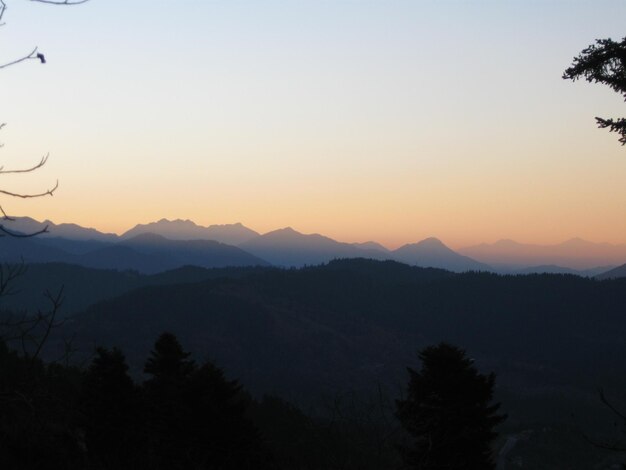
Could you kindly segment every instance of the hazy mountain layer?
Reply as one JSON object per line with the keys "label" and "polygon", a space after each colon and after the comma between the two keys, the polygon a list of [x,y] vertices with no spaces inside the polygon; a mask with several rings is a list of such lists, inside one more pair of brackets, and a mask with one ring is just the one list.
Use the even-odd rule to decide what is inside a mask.
{"label": "hazy mountain layer", "polygon": [[[429,238],[416,243],[411,243],[393,251],[374,241],[362,243],[342,243],[319,234],[302,234],[290,228],[277,230],[261,235],[239,223],[222,225],[200,226],[189,220],[161,220],[146,224],[139,224],[119,237],[114,234],[101,233],[94,229],[81,227],[75,224],[55,224],[49,221],[39,222],[25,216],[5,225],[16,232],[30,233],[49,225],[50,233],[42,235],[37,239],[71,254],[85,254],[100,248],[104,248],[103,244],[130,239],[140,234],[153,233],[171,240],[211,240],[243,248],[259,258],[279,266],[298,266],[319,264],[337,258],[364,257],[381,260],[393,259],[412,264],[444,268],[459,272],[469,270],[492,270],[504,273],[554,272],[594,275],[626,262],[626,244],[591,243],[577,238],[555,245],[534,245],[518,243],[511,240],[501,240],[492,244],[484,244],[463,248],[455,252],[435,238]],[[132,255],[137,259],[136,263],[145,264],[148,271],[173,268],[172,259],[167,257],[139,262],[138,255]],[[115,261],[104,262],[102,253],[98,261],[84,261],[89,265],[104,267],[116,267]],[[61,260],[58,253],[45,256],[36,260]],[[111,255],[119,260],[123,259],[123,254],[114,250]],[[118,265],[126,267],[133,263],[127,262]],[[64,257],[63,261],[78,262]]]}
{"label": "hazy mountain layer", "polygon": [[[209,240],[197,240],[187,241],[169,240],[155,234],[144,234],[114,243],[100,243],[80,241],[76,242],[64,239],[47,239],[36,237],[23,239],[10,237],[0,238],[0,261],[18,263],[22,261],[27,263],[62,262],[103,269],[134,270],[145,273],[154,273],[168,270],[187,265],[206,267],[251,266],[268,265],[267,262],[236,247]],[[74,243],[78,244],[76,249],[70,249]]]}
{"label": "hazy mountain layer", "polygon": [[40,222],[28,217],[18,217],[12,221],[2,223],[9,230],[16,233],[24,233],[26,234],[38,232],[47,226],[49,233],[40,235],[40,237],[60,237],[72,240],[90,240],[106,242],[112,242],[117,239],[117,235],[109,233],[104,233],[92,228],[86,228],[76,224],[68,223],[56,224],[51,221],[47,220]]}
{"label": "hazy mountain layer", "polygon": [[623,265],[599,274],[596,277],[599,279],[607,279],[626,278],[626,264]]}
{"label": "hazy mountain layer", "polygon": [[460,255],[446,246],[439,240],[435,238],[428,238],[418,243],[405,245],[392,252],[394,258],[398,260],[412,265],[416,265],[424,267],[436,267],[446,269],[457,272],[472,271],[492,271],[491,267],[483,263],[478,262],[466,256]]}
{"label": "hazy mountain layer", "polygon": [[626,244],[614,245],[606,243],[594,243],[577,238],[555,245],[541,245],[523,244],[510,240],[501,240],[492,244],[482,244],[460,249],[460,253],[471,257],[479,261],[490,264],[496,268],[504,266],[509,268],[516,267],[527,267],[539,265],[556,265],[580,270],[594,268],[598,266],[616,265],[626,263]]}
{"label": "hazy mountain layer", "polygon": [[171,221],[166,219],[162,219],[157,222],[137,225],[123,234],[121,238],[131,238],[141,234],[150,233],[157,234],[172,240],[213,240],[222,243],[232,245],[239,245],[259,235],[258,233],[244,226],[240,223],[221,225],[213,225],[206,227],[200,226],[189,220],[183,220],[179,219]]}

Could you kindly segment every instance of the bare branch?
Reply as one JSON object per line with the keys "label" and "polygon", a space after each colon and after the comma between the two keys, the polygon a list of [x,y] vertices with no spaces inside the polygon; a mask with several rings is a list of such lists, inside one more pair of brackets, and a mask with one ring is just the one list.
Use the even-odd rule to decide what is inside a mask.
{"label": "bare branch", "polygon": [[4,166],[0,166],[0,174],[8,174],[23,173],[27,173],[32,172],[45,165],[49,157],[49,153],[48,152],[40,161],[40,162],[30,168],[13,170],[4,170]]}
{"label": "bare branch", "polygon": [[[56,320],[57,314],[63,303],[64,299],[63,295],[64,287],[62,286],[58,292],[54,295],[48,291],[43,294],[51,304],[49,311],[46,312],[38,311],[35,316],[28,316],[25,312],[22,317],[15,320],[10,318],[0,322],[0,326],[3,331],[2,339],[7,342],[14,341],[20,341],[23,357],[28,357],[34,361],[38,358],[53,329],[63,326],[64,320],[57,322]],[[34,348],[34,353],[30,353]]]}
{"label": "bare branch", "polygon": [[38,52],[38,48],[36,46],[29,54],[5,64],[0,64],[0,69],[2,69],[22,62],[28,60],[33,60],[31,59],[39,60],[42,64],[46,64],[45,56]]}
{"label": "bare branch", "polygon": [[618,410],[617,409],[614,405],[610,403],[606,397],[603,389],[599,388],[598,390],[601,402],[606,406],[616,415],[626,422],[626,415]]}
{"label": "bare branch", "polygon": [[25,264],[22,259],[22,262],[17,264],[4,264],[4,263],[0,265],[0,297],[7,295],[12,295],[16,292],[11,289],[10,285],[15,279],[21,276],[25,273],[27,269]]}
{"label": "bare branch", "polygon": [[51,311],[47,314],[43,316],[46,326],[43,336],[38,340],[36,342],[36,350],[32,357],[33,360],[37,358],[43,346],[47,340],[52,329],[60,326],[64,323],[63,321],[55,323],[55,318],[58,311],[62,305],[64,300],[63,296],[64,286],[62,286],[55,297],[48,291],[44,294],[52,304]]}
{"label": "bare branch", "polygon": [[20,198],[25,199],[35,198],[47,196],[49,195],[52,196],[54,192],[58,189],[58,179],[54,187],[45,191],[41,193],[29,194],[15,193],[8,191],[0,189],[0,193],[8,196]]}
{"label": "bare branch", "polygon": [[56,5],[66,5],[70,6],[73,5],[77,5],[85,3],[90,0],[76,0],[72,1],[68,0],[29,0],[31,1],[39,3],[49,4]]}
{"label": "bare branch", "polygon": [[[5,174],[20,174],[33,172],[42,167],[46,164],[50,154],[46,154],[38,163],[29,168],[10,170],[4,170],[4,166],[0,166],[0,175]],[[0,224],[0,237],[9,236],[19,238],[25,238],[34,236],[48,232],[48,226],[46,226],[42,229],[31,233],[25,234],[18,233],[6,228],[4,225]],[[42,193],[36,194],[30,194],[14,193],[6,190],[0,189],[0,194],[4,194],[12,197],[16,197],[24,199],[42,197],[49,195],[51,196],[58,187],[58,180],[53,188],[49,189]],[[15,219],[7,214],[3,207],[0,206],[1,219],[10,222],[15,221]],[[5,126],[5,122],[0,125],[0,130]]]}
{"label": "bare branch", "polygon": [[[47,225],[42,229],[38,231],[25,234],[11,231],[7,229],[2,225],[0,223],[0,237],[7,236],[18,238],[28,238],[36,236],[45,233],[49,232],[48,228],[49,226]],[[9,220],[14,220],[13,218]]]}
{"label": "bare branch", "polygon": [[15,219],[10,216],[6,213],[2,207],[1,205],[0,208],[0,213],[2,213],[2,219],[8,221],[15,221]]}
{"label": "bare branch", "polygon": [[583,433],[583,438],[589,443],[598,448],[618,452],[626,452],[626,447],[617,443],[617,442],[613,444],[609,443],[601,442],[595,440],[584,434]]}
{"label": "bare branch", "polygon": [[7,7],[4,1],[5,0],[0,0],[0,26],[3,26],[4,24],[3,22],[2,24],[2,19]]}

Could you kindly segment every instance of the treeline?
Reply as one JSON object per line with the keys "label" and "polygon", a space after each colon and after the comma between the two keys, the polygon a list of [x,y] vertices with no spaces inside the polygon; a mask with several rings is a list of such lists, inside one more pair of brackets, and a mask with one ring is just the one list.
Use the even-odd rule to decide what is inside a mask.
{"label": "treeline", "polygon": [[267,396],[255,401],[236,380],[228,380],[220,369],[210,362],[196,363],[171,334],[165,333],[158,338],[144,368],[145,381],[136,384],[129,375],[124,355],[120,350],[99,348],[87,369],[47,362],[10,350],[4,342],[0,342],[0,462],[3,469],[63,468],[68,469],[272,469],[393,468],[399,460],[395,444],[387,437],[396,437],[383,425],[379,409],[362,414],[363,406],[335,399],[328,411],[313,418],[279,397]]}
{"label": "treeline", "polygon": [[480,375],[462,350],[444,343],[424,349],[420,355],[423,365],[421,371],[409,370],[410,379],[406,397],[395,401],[391,410],[382,393],[368,405],[335,399],[329,414],[312,418],[278,397],[265,397],[259,401],[252,399],[237,381],[227,379],[222,371],[211,362],[197,363],[183,349],[174,335],[165,332],[158,339],[144,367],[145,380],[138,384],[131,379],[123,353],[117,349],[99,348],[87,369],[42,363],[38,358],[10,350],[4,342],[0,342],[0,459],[3,468],[28,470],[38,468],[88,469],[161,469],[165,470],[224,469],[360,469],[401,468],[402,462],[415,469],[460,468],[468,462],[476,468],[494,468],[491,453],[496,427],[505,417],[495,414],[499,406],[491,403],[495,376]]}

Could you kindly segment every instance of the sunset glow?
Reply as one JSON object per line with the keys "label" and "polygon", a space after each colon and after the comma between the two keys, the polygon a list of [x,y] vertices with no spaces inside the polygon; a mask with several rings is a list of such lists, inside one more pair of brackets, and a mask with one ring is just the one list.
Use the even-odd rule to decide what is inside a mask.
{"label": "sunset glow", "polygon": [[3,71],[0,85],[1,121],[8,123],[0,136],[2,163],[6,168],[30,165],[50,151],[50,163],[37,174],[5,176],[5,186],[35,191],[60,181],[60,189],[53,198],[5,202],[9,213],[78,224],[120,234],[134,225],[164,218],[191,219],[202,225],[240,222],[262,233],[288,225],[304,233],[321,233],[342,241],[376,240],[392,248],[434,235],[454,248],[508,237],[527,243],[556,243],[576,236],[597,242],[626,243],[626,150],[611,133],[595,128],[594,116],[624,116],[624,102],[605,86],[566,82],[560,77],[575,55],[598,37],[622,37],[626,7],[624,1],[552,2],[351,1],[333,2],[184,2],[172,10],[170,2],[105,0],[65,9],[27,3],[10,4],[11,21],[3,28],[3,60],[39,46],[49,60],[45,66],[30,62]]}

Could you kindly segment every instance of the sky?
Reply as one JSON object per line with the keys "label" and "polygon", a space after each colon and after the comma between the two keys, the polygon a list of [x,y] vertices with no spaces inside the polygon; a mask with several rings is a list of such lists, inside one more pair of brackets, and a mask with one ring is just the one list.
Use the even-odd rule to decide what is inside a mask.
{"label": "sky", "polygon": [[54,197],[34,200],[0,199],[0,203],[9,214],[77,224],[120,233],[137,224],[165,218],[191,219],[202,225],[240,222],[260,232],[290,226],[304,233],[321,233],[341,241],[376,240],[392,248],[433,236],[456,248],[506,238],[529,243],[556,243],[576,236],[597,242],[626,243],[626,150],[612,133],[596,128],[594,117],[624,117],[626,106],[622,98],[605,86],[561,79],[573,57],[596,39],[625,37],[626,0],[400,1],[318,1],[94,0],[79,6],[55,6],[20,0],[5,0],[9,7],[0,30],[0,62],[8,62],[38,46],[48,60],[44,66],[32,60],[0,71],[0,121],[8,124],[0,133],[0,164],[7,169],[29,166],[49,152],[49,163],[34,174],[1,176],[0,189],[35,192],[60,182]]}

